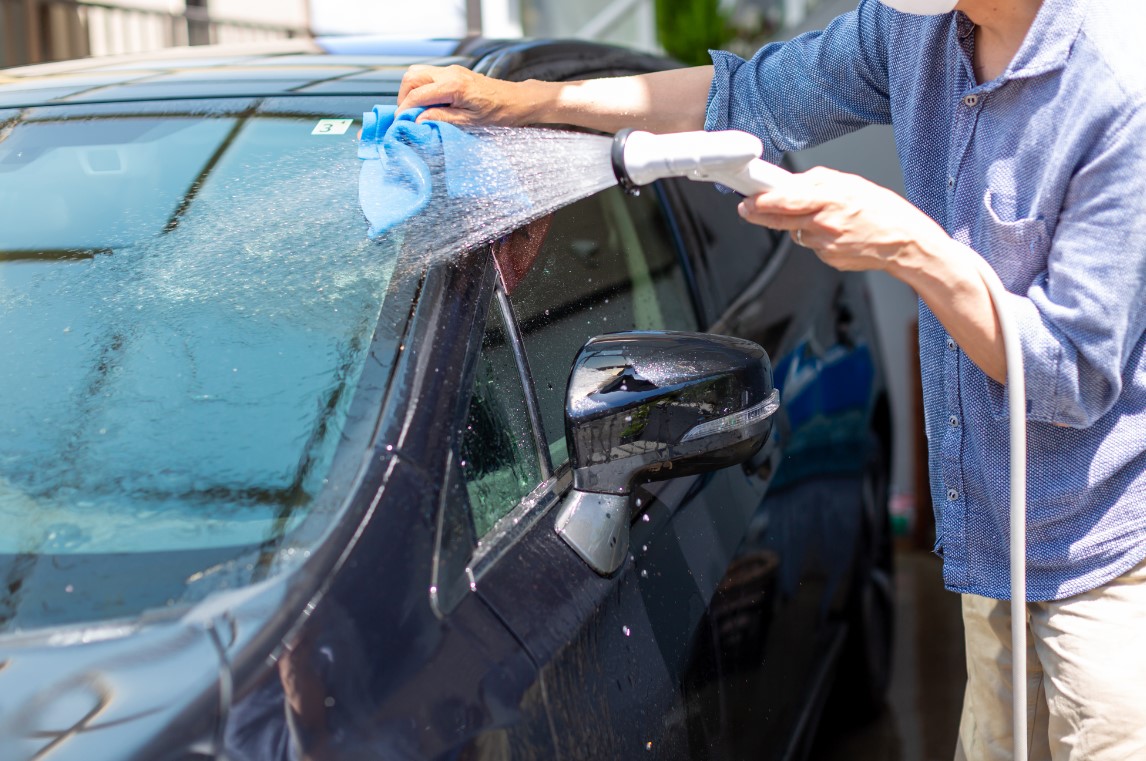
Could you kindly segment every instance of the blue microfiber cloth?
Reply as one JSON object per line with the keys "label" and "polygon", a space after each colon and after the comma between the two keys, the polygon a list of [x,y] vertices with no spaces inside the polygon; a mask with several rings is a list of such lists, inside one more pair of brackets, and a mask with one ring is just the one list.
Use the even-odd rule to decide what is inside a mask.
{"label": "blue microfiber cloth", "polygon": [[429,121],[418,124],[415,120],[424,108],[409,109],[395,116],[396,106],[379,106],[364,114],[358,154],[363,161],[360,176],[359,198],[362,209],[370,224],[370,236],[378,236],[419,213],[437,193],[454,200],[481,199],[487,210],[491,201],[504,209],[504,203],[523,209],[529,209],[529,199],[503,153],[479,132],[471,133],[444,122]]}

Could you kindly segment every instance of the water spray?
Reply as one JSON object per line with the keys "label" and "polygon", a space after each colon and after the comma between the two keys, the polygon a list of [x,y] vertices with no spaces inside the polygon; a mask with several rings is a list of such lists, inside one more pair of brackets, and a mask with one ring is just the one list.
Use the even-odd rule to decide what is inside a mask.
{"label": "water spray", "polygon": [[[613,169],[620,186],[634,194],[639,187],[659,179],[678,177],[721,184],[745,196],[755,195],[780,186],[791,176],[789,172],[760,158],[764,146],[756,136],[740,131],[703,131],[661,134],[625,129],[615,135],[611,153]],[[1025,527],[1026,499],[1026,419],[1025,380],[1018,328],[1005,306],[1006,291],[997,274],[978,254],[967,248],[989,293],[1001,327],[1006,358],[1011,472],[1010,487],[1010,539],[1013,747],[1015,760],[1027,758]]]}

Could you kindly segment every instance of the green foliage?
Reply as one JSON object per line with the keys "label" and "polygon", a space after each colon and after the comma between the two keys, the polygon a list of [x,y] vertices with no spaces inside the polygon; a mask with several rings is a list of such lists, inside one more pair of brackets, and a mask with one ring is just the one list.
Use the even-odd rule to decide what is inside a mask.
{"label": "green foliage", "polygon": [[711,62],[707,50],[723,48],[734,35],[728,19],[720,7],[720,0],[655,0],[656,24],[659,43],[668,54],[684,63],[692,65],[703,65]]}

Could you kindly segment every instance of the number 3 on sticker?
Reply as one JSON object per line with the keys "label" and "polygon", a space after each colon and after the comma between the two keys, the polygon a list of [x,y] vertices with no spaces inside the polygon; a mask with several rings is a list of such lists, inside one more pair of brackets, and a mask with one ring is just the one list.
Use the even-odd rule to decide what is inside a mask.
{"label": "number 3 on sticker", "polygon": [[318,121],[311,133],[313,135],[341,135],[347,132],[347,131],[353,123],[353,119],[323,119]]}

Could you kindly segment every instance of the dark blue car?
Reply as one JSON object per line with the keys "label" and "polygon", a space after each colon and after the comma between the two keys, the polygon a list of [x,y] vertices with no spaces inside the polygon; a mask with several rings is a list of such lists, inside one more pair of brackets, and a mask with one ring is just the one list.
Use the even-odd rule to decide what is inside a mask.
{"label": "dark blue car", "polygon": [[396,231],[371,238],[358,198],[357,127],[374,104],[393,104],[406,65],[455,62],[503,78],[575,79],[662,69],[672,62],[616,48],[576,42],[434,42],[415,45],[344,39],[253,50],[205,48],[8,70],[0,84],[0,759],[463,759],[800,758],[832,686],[854,710],[877,711],[888,681],[892,607],[887,502],[890,414],[863,278],[834,272],[787,238],[740,221],[733,197],[688,181],[658,183],[634,198],[614,186],[472,250],[426,250],[423,239]]}

